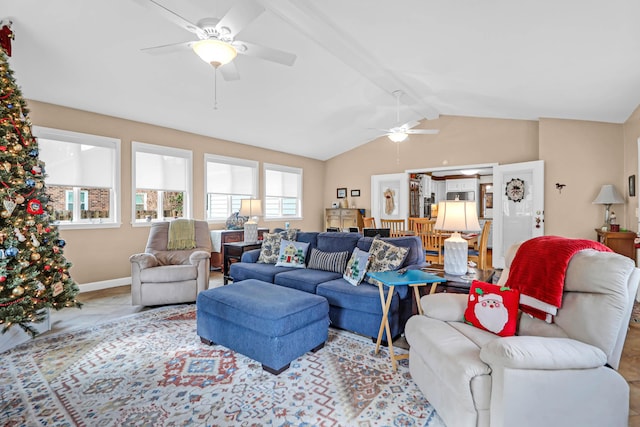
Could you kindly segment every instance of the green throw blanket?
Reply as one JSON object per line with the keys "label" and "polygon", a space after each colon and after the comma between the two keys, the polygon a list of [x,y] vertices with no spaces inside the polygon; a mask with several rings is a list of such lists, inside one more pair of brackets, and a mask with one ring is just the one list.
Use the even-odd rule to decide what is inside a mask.
{"label": "green throw blanket", "polygon": [[195,233],[195,220],[183,219],[177,219],[170,222],[169,227],[167,250],[180,250],[196,248]]}

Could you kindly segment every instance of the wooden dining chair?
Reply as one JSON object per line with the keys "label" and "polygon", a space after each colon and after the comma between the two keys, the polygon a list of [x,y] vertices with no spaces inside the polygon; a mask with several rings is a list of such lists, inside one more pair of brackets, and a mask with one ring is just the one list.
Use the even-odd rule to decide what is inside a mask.
{"label": "wooden dining chair", "polygon": [[441,230],[436,230],[431,227],[431,229],[420,236],[423,242],[423,246],[425,253],[425,260],[433,264],[443,264],[443,238]]}
{"label": "wooden dining chair", "polygon": [[413,217],[415,218],[409,218],[410,221],[409,226],[409,230],[413,231],[415,235],[420,235],[421,233],[425,233],[431,230],[436,221],[428,218]]}
{"label": "wooden dining chair", "polygon": [[363,228],[376,228],[375,219],[374,217],[363,217]]}
{"label": "wooden dining chair", "polygon": [[470,247],[468,254],[468,260],[476,263],[478,268],[482,270],[486,270],[488,268],[487,263],[487,250],[489,234],[492,221],[487,220],[484,224],[479,240],[477,250]]}
{"label": "wooden dining chair", "polygon": [[390,237],[400,237],[406,235],[405,220],[397,219],[399,220],[391,219],[381,219],[381,228],[390,228]]}

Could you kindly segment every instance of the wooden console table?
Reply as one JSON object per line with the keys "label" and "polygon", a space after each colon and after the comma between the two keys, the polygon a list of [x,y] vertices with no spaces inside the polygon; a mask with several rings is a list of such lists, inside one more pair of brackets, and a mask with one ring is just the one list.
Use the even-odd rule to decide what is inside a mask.
{"label": "wooden console table", "polygon": [[631,258],[635,263],[636,259],[636,255],[635,240],[637,236],[635,232],[620,232],[604,231],[600,229],[595,229],[597,236],[597,241],[603,244],[611,249],[615,252]]}

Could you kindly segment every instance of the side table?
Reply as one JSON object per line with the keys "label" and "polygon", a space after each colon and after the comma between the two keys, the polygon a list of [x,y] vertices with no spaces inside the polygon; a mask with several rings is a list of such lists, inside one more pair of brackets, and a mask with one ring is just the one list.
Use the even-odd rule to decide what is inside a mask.
{"label": "side table", "polygon": [[[423,314],[422,308],[420,302],[419,287],[432,284],[431,294],[435,291],[435,284],[447,281],[443,278],[420,270],[407,270],[402,273],[398,271],[374,272],[367,273],[367,276],[377,280],[382,308],[382,317],[378,335],[377,337],[375,353],[379,352],[383,331],[386,331],[389,352],[392,363],[393,371],[397,371],[397,360],[408,358],[408,354],[400,355],[395,356],[388,318],[388,314],[395,286],[408,286],[413,287],[413,293],[415,298],[419,313]],[[387,298],[384,295],[384,287],[388,288]]]}
{"label": "side table", "polygon": [[236,262],[240,261],[243,253],[250,250],[257,249],[261,248],[262,242],[239,242],[225,243],[224,246],[223,273],[223,284],[227,285],[229,279],[233,280],[229,275],[229,269],[232,262]]}

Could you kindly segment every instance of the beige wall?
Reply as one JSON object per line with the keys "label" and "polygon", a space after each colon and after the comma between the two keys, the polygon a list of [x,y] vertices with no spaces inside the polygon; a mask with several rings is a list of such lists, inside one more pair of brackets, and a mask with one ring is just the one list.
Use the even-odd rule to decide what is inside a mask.
{"label": "beige wall", "polygon": [[347,187],[349,195],[351,189],[361,189],[360,198],[349,198],[349,205],[355,203],[356,207],[366,209],[369,215],[371,196],[371,175],[394,173],[423,168],[489,163],[511,163],[538,160],[538,123],[534,121],[491,119],[454,116],[442,116],[436,120],[428,121],[425,127],[439,129],[439,135],[414,135],[398,145],[383,137],[326,161],[325,206],[331,206],[331,202],[336,200],[336,188]]}
{"label": "beige wall", "polygon": [[[132,227],[131,222],[131,141],[136,141],[193,150],[193,164],[194,218],[204,218],[204,154],[209,153],[259,161],[271,163],[303,168],[303,212],[304,220],[291,222],[291,226],[307,230],[320,230],[323,225],[324,203],[321,196],[324,192],[325,166],[323,162],[307,158],[206,137],[146,124],[29,100],[30,112],[29,116],[33,124],[48,127],[117,138],[121,140],[121,175],[122,227],[115,229],[61,230],[60,234],[67,242],[64,255],[73,265],[70,271],[74,279],[80,284],[121,278],[130,276],[130,265],[128,259],[130,255],[144,250],[148,233],[147,226]],[[268,222],[260,221],[259,225],[271,228],[284,226],[283,222]],[[224,224],[211,224],[211,228],[224,228]]]}
{"label": "beige wall", "polygon": [[[571,237],[594,238],[593,229],[603,221],[604,207],[591,204],[603,183],[613,183],[628,200],[627,205],[613,207],[623,227],[637,231],[635,212],[638,197],[628,198],[627,176],[638,173],[637,154],[637,140],[640,135],[640,108],[623,124],[617,124],[551,119],[534,121],[445,116],[426,122],[425,127],[441,129],[438,135],[413,135],[399,146],[382,137],[324,162],[112,117],[31,101],[31,121],[37,125],[120,138],[122,142],[122,227],[118,229],[88,230],[63,230],[60,235],[68,241],[64,254],[74,265],[71,271],[77,283],[87,283],[130,276],[128,257],[144,248],[148,232],[147,227],[131,227],[131,140],[190,149],[194,155],[194,194],[204,194],[203,153],[212,153],[304,168],[304,219],[291,225],[304,230],[320,230],[324,228],[324,209],[336,200],[336,188],[346,187],[350,205],[370,211],[370,191],[371,175],[402,172],[406,170],[488,163],[506,164],[535,160],[545,160],[545,233]],[[194,204],[195,218],[203,218],[204,197],[196,197]],[[259,224],[271,228],[282,226],[282,221]],[[361,197],[350,198],[351,189],[360,189]],[[556,182],[566,185],[560,194],[555,187]],[[211,228],[223,228],[222,224],[212,224]]]}
{"label": "beige wall", "polygon": [[[631,230],[638,232],[638,218],[636,213],[638,204],[640,177],[638,173],[638,140],[640,137],[640,105],[623,125],[624,143],[624,174],[623,178],[624,182],[620,184],[620,190],[624,189],[627,198],[626,211],[626,227]],[[632,197],[628,197],[628,178],[631,174],[636,176],[636,196]]]}

